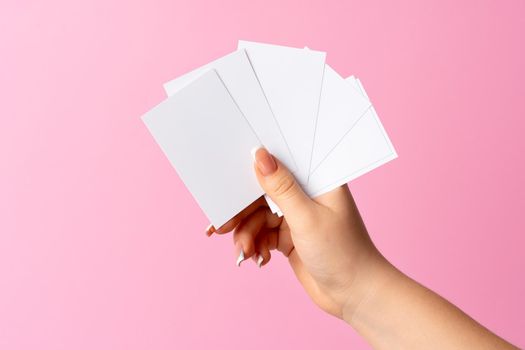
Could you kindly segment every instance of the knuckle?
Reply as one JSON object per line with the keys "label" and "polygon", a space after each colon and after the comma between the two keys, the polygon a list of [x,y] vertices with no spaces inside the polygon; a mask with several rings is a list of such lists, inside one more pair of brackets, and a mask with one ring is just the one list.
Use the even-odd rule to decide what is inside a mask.
{"label": "knuckle", "polygon": [[277,180],[274,187],[274,194],[282,198],[289,198],[293,196],[297,193],[298,189],[296,182],[289,176],[283,176]]}

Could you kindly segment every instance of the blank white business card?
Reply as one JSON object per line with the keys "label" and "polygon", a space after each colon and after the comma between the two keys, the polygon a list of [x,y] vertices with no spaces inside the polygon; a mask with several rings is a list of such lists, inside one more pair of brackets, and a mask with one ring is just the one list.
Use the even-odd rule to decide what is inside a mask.
{"label": "blank white business card", "polygon": [[315,132],[326,55],[324,52],[244,41],[239,41],[238,48],[246,51],[272,110],[286,140],[298,169],[293,173],[299,182],[304,185],[308,182]]}
{"label": "blank white business card", "polygon": [[148,112],[142,118],[154,138],[213,225],[219,227],[263,194],[254,174],[251,150],[262,144],[234,101],[214,69],[204,73]]}
{"label": "blank white business card", "polygon": [[328,65],[325,65],[325,71],[323,79],[323,83],[313,150],[310,174],[314,172],[321,163],[343,138],[356,123],[372,106],[370,102],[354,85],[349,83]]}
{"label": "blank white business card", "polygon": [[[354,127],[344,136],[342,140],[329,154],[314,172],[311,174],[309,183],[305,190],[312,197],[316,197],[348,182],[396,158],[397,154],[386,132],[373,107],[356,122]],[[352,77],[348,77],[347,82],[360,90],[363,95],[368,99],[366,93],[359,80]]]}
{"label": "blank white business card", "polygon": [[[342,139],[333,149],[310,176],[308,185],[302,187],[309,196],[316,197],[332,190],[396,158],[397,154],[373,107],[361,116],[352,128],[344,135]],[[356,89],[368,100],[367,94],[359,80],[352,76],[345,79],[346,83]],[[273,202],[269,201],[271,211],[282,217],[282,212]]]}
{"label": "blank white business card", "polygon": [[239,50],[220,58],[164,84],[164,88],[168,96],[172,95],[208,70],[215,69],[241,111],[263,144],[271,153],[275,155],[292,171],[296,170],[295,162],[288,146],[279,126],[267,101],[264,93],[258,81],[251,64],[246,54],[245,50]]}

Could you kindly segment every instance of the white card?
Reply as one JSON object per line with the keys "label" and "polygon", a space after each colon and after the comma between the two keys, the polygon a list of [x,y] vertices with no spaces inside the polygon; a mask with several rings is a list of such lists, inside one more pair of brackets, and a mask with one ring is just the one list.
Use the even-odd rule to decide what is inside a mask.
{"label": "white card", "polygon": [[322,162],[357,122],[372,106],[370,102],[354,85],[350,84],[334,70],[329,66],[325,64],[325,70],[323,81],[317,126],[310,170],[310,174],[314,173],[317,168]]}
{"label": "white card", "polygon": [[209,70],[144,115],[142,119],[182,180],[214,226],[219,227],[263,194],[257,182],[253,169],[253,159],[250,151],[262,144],[242,114],[217,74],[215,70]]}
{"label": "white card", "polygon": [[[397,154],[373,107],[368,112],[364,114],[350,131],[346,134],[342,140],[311,175],[306,191],[310,196],[315,197],[327,192],[352,180],[396,158]],[[363,95],[368,98],[364,89],[358,79],[351,77],[346,80],[360,89]]]}
{"label": "white card", "polygon": [[[309,183],[305,190],[312,198],[325,193],[354,179],[396,158],[397,154],[373,107],[357,121],[352,129],[345,135],[341,141],[311,175]],[[353,76],[345,78],[346,82],[362,94],[368,101],[369,99],[360,81]],[[273,213],[282,216],[280,209],[272,202],[268,202]]]}
{"label": "white card", "polygon": [[183,87],[209,69],[215,69],[241,111],[248,121],[264,146],[273,154],[274,154],[292,171],[296,170],[295,163],[277,122],[272,112],[247,56],[245,50],[238,50],[192,71],[184,75],[164,84],[164,88],[168,96],[173,95]]}
{"label": "white card", "polygon": [[309,51],[302,49],[243,41],[239,41],[238,48],[246,51],[276,119],[280,126],[298,169],[293,173],[301,184],[306,184],[308,180],[318,111],[324,70],[325,52]]}

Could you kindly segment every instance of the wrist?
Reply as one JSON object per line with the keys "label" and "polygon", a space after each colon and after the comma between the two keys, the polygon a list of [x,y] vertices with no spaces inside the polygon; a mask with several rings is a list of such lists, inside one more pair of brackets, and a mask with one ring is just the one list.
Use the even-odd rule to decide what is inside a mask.
{"label": "wrist", "polygon": [[362,267],[358,269],[352,283],[350,288],[348,288],[341,311],[341,318],[352,326],[354,316],[362,305],[366,305],[367,301],[370,299],[387,284],[393,279],[400,278],[401,273],[375,249],[361,262]]}

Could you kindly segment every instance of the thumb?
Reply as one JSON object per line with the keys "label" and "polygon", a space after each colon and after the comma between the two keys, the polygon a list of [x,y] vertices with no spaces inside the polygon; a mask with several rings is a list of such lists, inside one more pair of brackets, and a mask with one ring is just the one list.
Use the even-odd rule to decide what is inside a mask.
{"label": "thumb", "polygon": [[310,214],[314,208],[315,204],[304,192],[293,176],[283,164],[274,157],[264,148],[260,148],[254,153],[256,175],[259,183],[262,188],[266,193],[279,207],[290,224],[295,219],[299,220]]}

